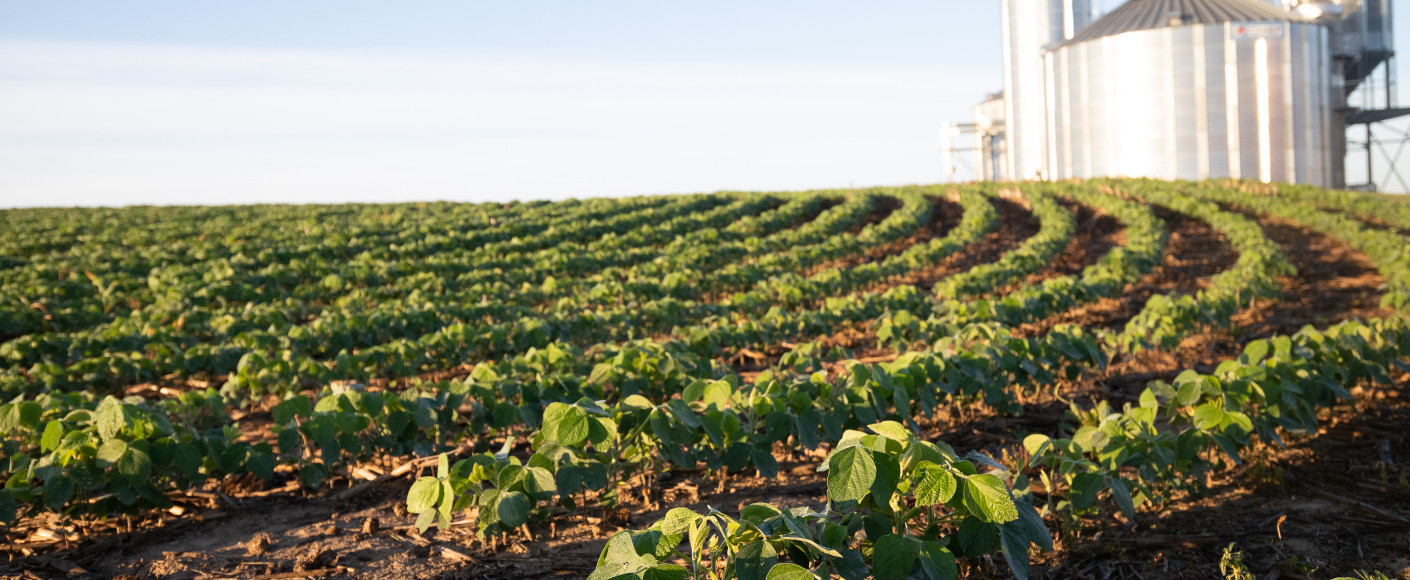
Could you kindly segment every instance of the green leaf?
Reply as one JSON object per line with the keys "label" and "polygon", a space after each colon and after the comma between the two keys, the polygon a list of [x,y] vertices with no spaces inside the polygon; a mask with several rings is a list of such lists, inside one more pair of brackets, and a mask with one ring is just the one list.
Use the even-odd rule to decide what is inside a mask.
{"label": "green leaf", "polygon": [[249,470],[257,476],[266,481],[272,480],[276,461],[272,453],[264,452],[252,452],[247,459],[246,465]]}
{"label": "green leaf", "polygon": [[407,496],[407,512],[417,514],[433,509],[440,503],[442,490],[439,479],[432,477],[420,477],[411,487]]}
{"label": "green leaf", "polygon": [[958,487],[956,478],[943,467],[928,462],[924,462],[919,466],[920,478],[915,485],[914,494],[919,505],[935,505],[947,502],[953,497]]}
{"label": "green leaf", "polygon": [[1221,405],[1213,402],[1209,402],[1200,405],[1193,411],[1193,419],[1196,427],[1204,431],[1208,431],[1218,428],[1224,417],[1224,411]]}
{"label": "green leaf", "polygon": [[54,511],[61,511],[73,498],[75,491],[75,483],[68,475],[59,474],[44,481],[43,492],[45,505]]}
{"label": "green leaf", "polygon": [[735,560],[735,569],[738,580],[765,580],[769,572],[778,562],[777,552],[770,543],[760,540],[755,540],[740,547],[736,553]]}
{"label": "green leaf", "polygon": [[957,580],[959,575],[955,556],[947,549],[934,542],[923,542],[919,552],[919,558],[924,574],[931,580]]}
{"label": "green leaf", "polygon": [[904,580],[909,576],[914,565],[920,548],[918,541],[911,537],[894,534],[889,534],[882,537],[875,542],[873,555],[873,572],[876,580]]}
{"label": "green leaf", "polygon": [[271,411],[272,417],[276,425],[287,425],[298,417],[306,418],[311,416],[313,408],[312,403],[306,396],[298,395],[278,403]]}
{"label": "green leaf", "polygon": [[1027,580],[1030,569],[1030,564],[1028,560],[1028,548],[1030,541],[1025,533],[1015,533],[1009,526],[1000,526],[1000,537],[1002,553],[1012,573],[1020,580]]}
{"label": "green leaf", "polygon": [[617,426],[615,422],[608,418],[604,417],[588,417],[587,422],[589,430],[587,438],[597,449],[604,449],[617,437]]}
{"label": "green leaf", "polygon": [[905,443],[910,441],[915,437],[912,433],[902,425],[895,421],[886,421],[874,424],[868,427],[871,431],[889,439]]}
{"label": "green leaf", "polygon": [[778,508],[766,503],[754,503],[740,509],[740,519],[753,521],[757,522],[761,522],[777,516],[781,513]]}
{"label": "green leaf", "polygon": [[1105,482],[1104,476],[1096,473],[1083,472],[1074,476],[1068,492],[1068,498],[1074,508],[1082,510],[1092,507],[1095,503],[1097,494],[1103,486]]}
{"label": "green leaf", "polygon": [[415,521],[415,525],[419,532],[423,533],[435,524],[438,513],[437,510],[427,510],[420,513]]}
{"label": "green leaf", "polygon": [[1024,438],[1023,445],[1026,451],[1033,457],[1038,457],[1046,448],[1050,443],[1051,439],[1044,434],[1031,434]]}
{"label": "green leaf", "polygon": [[1180,382],[1179,388],[1175,398],[1177,403],[1182,406],[1192,405],[1199,400],[1202,392],[1200,381],[1193,379],[1189,379]]}
{"label": "green leaf", "polygon": [[552,498],[558,491],[554,474],[547,469],[539,467],[528,467],[524,479],[525,486],[530,493],[537,499],[546,501]]}
{"label": "green leaf", "polygon": [[41,449],[46,452],[57,449],[63,438],[64,432],[62,421],[58,420],[52,420],[45,427],[41,440]]}
{"label": "green leaf", "polygon": [[642,410],[654,408],[654,406],[650,400],[643,396],[638,394],[633,394],[622,399],[619,403],[619,407],[623,407],[635,410]]}
{"label": "green leaf", "polygon": [[548,440],[555,441],[570,446],[577,446],[587,439],[590,428],[586,414],[580,409],[561,403],[556,402],[549,405],[544,414],[543,430]]}
{"label": "green leaf", "polygon": [[451,520],[451,514],[455,501],[455,490],[451,483],[445,479],[439,479],[441,490],[440,499],[437,516],[440,524],[441,529],[449,529]]}
{"label": "green leaf", "polygon": [[791,563],[782,563],[774,566],[767,574],[766,580],[815,580],[816,576],[801,566]]}
{"label": "green leaf", "polygon": [[681,535],[689,533],[692,525],[703,516],[687,508],[679,507],[670,509],[667,513],[654,527],[658,529],[663,533],[669,535]]}
{"label": "green leaf", "polygon": [[828,460],[828,475],[827,486],[829,499],[834,502],[859,501],[866,496],[877,476],[876,465],[869,451],[857,446],[845,448],[833,454]]}
{"label": "green leaf", "polygon": [[308,488],[313,489],[320,487],[327,474],[326,468],[322,464],[314,463],[310,463],[300,469],[300,480],[303,485]]}
{"label": "green leaf", "polygon": [[797,535],[784,535],[779,538],[785,540],[795,543],[806,545],[816,550],[825,555],[833,557],[842,557],[842,554],[831,548],[829,548],[811,539]]}
{"label": "green leaf", "polygon": [[12,524],[16,521],[18,505],[8,490],[0,490],[0,523],[8,525]]}
{"label": "green leaf", "polygon": [[728,404],[732,389],[728,382],[721,380],[719,381],[713,381],[706,385],[700,398],[701,402],[708,406],[713,405],[723,410]]}
{"label": "green leaf", "polygon": [[134,484],[147,482],[151,476],[151,460],[147,453],[135,447],[129,447],[119,458],[115,465],[118,472]]}
{"label": "green leaf", "polygon": [[673,564],[659,564],[646,569],[642,574],[643,580],[687,580],[689,577],[689,571],[685,568],[681,566]]}
{"label": "green leaf", "polygon": [[1247,364],[1255,365],[1262,361],[1268,354],[1270,350],[1270,346],[1267,340],[1260,339],[1252,341],[1245,346],[1244,354],[1247,358]]}
{"label": "green leaf", "polygon": [[895,456],[882,453],[876,453],[872,455],[875,464],[876,475],[870,488],[872,499],[878,506],[887,506],[896,492],[900,481],[900,466]]}
{"label": "green leaf", "polygon": [[768,449],[760,449],[750,447],[750,455],[760,478],[771,479],[777,477],[778,473],[778,466],[777,461]]}
{"label": "green leaf", "polygon": [[516,528],[523,525],[527,522],[532,503],[528,496],[521,492],[514,491],[500,493],[495,509],[499,520],[505,525],[512,528]]}
{"label": "green leaf", "polygon": [[632,532],[632,539],[634,548],[638,554],[650,554],[659,560],[665,560],[673,554],[674,550],[682,541],[682,535],[668,535],[656,530],[648,530],[640,532]]}
{"label": "green leaf", "polygon": [[1023,503],[1016,504],[1020,518],[1016,521],[1006,523],[1001,527],[1011,527],[1014,532],[1023,534],[1031,544],[1035,544],[1045,551],[1052,551],[1054,547],[1050,533],[1043,521],[1042,517],[1031,504]]}
{"label": "green leaf", "polygon": [[1126,518],[1130,520],[1134,518],[1134,503],[1128,487],[1120,477],[1107,476],[1107,480],[1111,490],[1113,499],[1118,505]]}
{"label": "green leaf", "polygon": [[109,439],[102,443],[97,452],[98,465],[101,467],[110,467],[117,464],[128,450],[129,446],[125,441],[118,439]]}
{"label": "green leaf", "polygon": [[37,430],[44,409],[38,404],[32,401],[17,401],[9,404],[0,405],[0,432],[12,433],[19,430]]}
{"label": "green leaf", "polygon": [[193,478],[199,475],[200,470],[202,463],[202,455],[199,449],[193,444],[189,442],[179,442],[174,446],[173,453],[173,463],[182,474],[188,477]]}
{"label": "green leaf", "polygon": [[1017,510],[1003,481],[994,475],[985,474],[968,476],[964,488],[964,503],[970,511],[990,523],[1004,523],[1018,518]]}
{"label": "green leaf", "polygon": [[100,437],[104,439],[111,439],[117,436],[127,425],[127,419],[120,403],[114,398],[110,396],[102,401],[95,411],[95,419]]}
{"label": "green leaf", "polygon": [[986,555],[998,548],[999,537],[997,526],[983,521],[978,517],[966,517],[961,522],[959,528],[952,537],[956,540],[949,545],[958,556],[969,558],[976,558]]}
{"label": "green leaf", "polygon": [[598,561],[596,570],[589,576],[589,580],[609,580],[625,574],[634,574],[644,568],[656,565],[658,561],[653,557],[640,555],[636,549],[630,532],[622,531],[612,536],[608,541]]}

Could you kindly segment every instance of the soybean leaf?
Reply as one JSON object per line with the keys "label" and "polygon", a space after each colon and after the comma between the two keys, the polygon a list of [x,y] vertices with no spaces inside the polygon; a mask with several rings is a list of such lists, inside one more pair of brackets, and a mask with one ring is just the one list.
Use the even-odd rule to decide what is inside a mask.
{"label": "soybean leaf", "polygon": [[510,491],[499,494],[495,509],[500,522],[509,527],[514,528],[524,525],[527,521],[532,504],[527,495],[517,491]]}
{"label": "soybean leaf", "polygon": [[801,566],[791,563],[783,563],[775,566],[767,573],[766,580],[813,580],[817,577]]}
{"label": "soybean leaf", "polygon": [[918,541],[911,537],[894,534],[889,534],[877,540],[874,546],[873,559],[873,574],[877,580],[903,580],[909,576],[914,565],[919,549]]}
{"label": "soybean leaf", "polygon": [[147,453],[135,447],[129,447],[117,460],[115,466],[118,472],[134,484],[145,483],[151,478],[151,460]]}
{"label": "soybean leaf", "polygon": [[876,476],[870,488],[873,500],[879,506],[887,506],[896,492],[900,479],[900,465],[896,458],[891,455],[878,453],[873,455],[876,468]]}
{"label": "soybean leaf", "polygon": [[919,466],[920,478],[916,484],[914,491],[917,502],[922,505],[934,505],[947,502],[952,498],[958,488],[956,478],[944,468],[929,462],[924,462]]}
{"label": "soybean leaf", "polygon": [[13,523],[17,517],[17,504],[11,494],[5,490],[0,490],[0,523],[9,524]]}
{"label": "soybean leaf", "polygon": [[955,556],[947,549],[934,542],[923,542],[919,552],[919,558],[924,574],[931,580],[958,580],[958,570]]}
{"label": "soybean leaf", "polygon": [[886,438],[905,443],[914,438],[910,431],[896,421],[885,421],[868,426],[870,430]]}
{"label": "soybean leaf", "polygon": [[1134,503],[1128,487],[1120,477],[1107,476],[1107,480],[1111,490],[1113,499],[1118,505],[1122,511],[1124,516],[1129,520],[1134,519]]}
{"label": "soybean leaf", "polygon": [[49,478],[44,482],[43,493],[46,506],[55,511],[61,511],[73,497],[75,490],[75,482],[66,475],[60,474]]}
{"label": "soybean leaf", "polygon": [[310,463],[300,469],[300,481],[305,487],[312,488],[319,488],[327,474],[326,469],[322,464],[314,463]]}
{"label": "soybean leaf", "polygon": [[735,572],[739,580],[765,580],[769,572],[778,562],[777,552],[771,544],[762,540],[755,540],[740,547],[736,553],[735,560]]}
{"label": "soybean leaf", "polygon": [[860,501],[870,489],[877,476],[877,469],[870,452],[860,447],[853,446],[845,448],[833,454],[828,460],[828,498],[835,502]]}
{"label": "soybean leaf", "polygon": [[62,421],[58,420],[52,420],[46,425],[41,438],[41,450],[46,452],[57,449],[62,440],[64,432]]}
{"label": "soybean leaf", "polygon": [[1093,506],[1097,495],[1104,483],[1104,475],[1088,472],[1084,472],[1075,475],[1069,489],[1068,498],[1075,509],[1084,510]]}
{"label": "soybean leaf", "polygon": [[689,533],[693,524],[702,517],[695,512],[687,508],[678,507],[670,509],[667,513],[656,525],[662,533],[669,535],[679,535]]}
{"label": "soybean leaf", "polygon": [[433,477],[421,477],[410,488],[407,498],[407,511],[411,513],[416,514],[433,509],[440,503],[442,488],[438,479]]}
{"label": "soybean leaf", "polygon": [[1017,510],[1003,481],[994,475],[984,474],[968,476],[964,486],[964,501],[967,508],[973,513],[980,516],[985,521],[993,523],[1004,523],[1018,518]]}
{"label": "soybean leaf", "polygon": [[1030,568],[1028,558],[1028,548],[1030,541],[1026,534],[1009,526],[999,526],[1002,553],[1012,572],[1019,580],[1027,580]]}
{"label": "soybean leaf", "polygon": [[643,580],[687,580],[689,577],[689,571],[685,568],[681,566],[673,564],[658,564],[648,568],[642,572],[642,576]]}
{"label": "soybean leaf", "polygon": [[660,560],[665,560],[673,554],[675,547],[681,543],[682,535],[674,535],[664,534],[657,530],[647,530],[645,531],[632,533],[632,540],[634,548],[638,554],[649,554]]}
{"label": "soybean leaf", "polygon": [[632,539],[630,532],[625,531],[612,535],[599,558],[596,570],[587,578],[591,580],[610,580],[621,576],[632,577],[644,568],[659,564],[655,558],[638,554]]}
{"label": "soybean leaf", "polygon": [[543,429],[549,440],[556,441],[565,445],[574,446],[581,444],[588,437],[590,428],[586,414],[579,409],[562,403],[554,402],[544,412]]}
{"label": "soybean leaf", "polygon": [[95,411],[95,420],[101,438],[106,440],[116,437],[127,424],[127,419],[121,404],[114,398],[110,396],[102,401]]}

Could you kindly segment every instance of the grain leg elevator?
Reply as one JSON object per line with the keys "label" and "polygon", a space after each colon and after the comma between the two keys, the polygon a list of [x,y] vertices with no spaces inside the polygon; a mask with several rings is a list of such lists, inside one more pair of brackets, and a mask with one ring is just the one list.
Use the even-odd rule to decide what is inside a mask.
{"label": "grain leg elevator", "polygon": [[[1372,151],[1377,143],[1372,126],[1410,113],[1395,106],[1390,0],[1350,0],[1311,2],[1285,0],[1131,0],[1097,19],[1090,0],[1002,0],[1004,89],[974,108],[972,123],[950,125],[945,131],[947,164],[954,174],[954,152],[963,150],[975,160],[975,180],[1057,179],[1120,176],[1172,179],[1237,178],[1346,188],[1348,148],[1366,148],[1366,181],[1353,187],[1376,190]],[[1357,140],[1348,143],[1348,127],[1356,127]]]}

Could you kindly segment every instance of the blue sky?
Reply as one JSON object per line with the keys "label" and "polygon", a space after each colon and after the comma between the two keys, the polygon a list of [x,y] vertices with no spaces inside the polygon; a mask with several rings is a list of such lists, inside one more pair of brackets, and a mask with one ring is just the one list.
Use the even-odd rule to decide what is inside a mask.
{"label": "blue sky", "polygon": [[48,2],[0,0],[0,206],[51,205],[533,199],[746,189],[793,189],[943,181],[938,131],[945,121],[966,120],[970,106],[1001,85],[997,2],[840,2],[481,1],[396,3],[356,1],[249,1],[224,3],[127,0]]}

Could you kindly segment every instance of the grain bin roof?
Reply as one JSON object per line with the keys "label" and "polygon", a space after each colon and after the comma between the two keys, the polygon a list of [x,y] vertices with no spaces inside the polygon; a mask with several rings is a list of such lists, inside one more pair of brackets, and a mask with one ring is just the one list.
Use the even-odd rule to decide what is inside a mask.
{"label": "grain bin roof", "polygon": [[1259,21],[1303,21],[1298,15],[1255,0],[1131,0],[1081,30],[1073,38],[1060,45],[1064,46],[1129,32],[1183,25],[1216,24],[1226,22]]}

